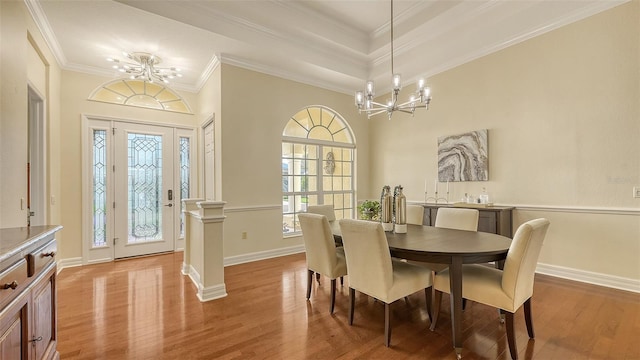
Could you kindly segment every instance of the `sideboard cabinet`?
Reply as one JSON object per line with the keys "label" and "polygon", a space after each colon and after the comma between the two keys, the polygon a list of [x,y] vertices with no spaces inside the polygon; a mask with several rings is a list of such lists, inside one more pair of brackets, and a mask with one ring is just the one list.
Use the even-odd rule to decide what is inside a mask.
{"label": "sideboard cabinet", "polygon": [[57,250],[55,234],[62,226],[33,226],[31,227],[0,229],[0,360],[44,360],[59,359],[57,348],[56,263],[55,258]]}
{"label": "sideboard cabinet", "polygon": [[[513,207],[492,206],[490,207],[477,207],[472,205],[468,207],[479,210],[478,232],[479,231],[502,235],[511,238],[512,236],[512,213]],[[465,207],[465,206],[425,203],[427,204],[420,204],[423,205],[425,209],[423,221],[423,225],[434,226],[437,214],[437,210],[442,207]]]}

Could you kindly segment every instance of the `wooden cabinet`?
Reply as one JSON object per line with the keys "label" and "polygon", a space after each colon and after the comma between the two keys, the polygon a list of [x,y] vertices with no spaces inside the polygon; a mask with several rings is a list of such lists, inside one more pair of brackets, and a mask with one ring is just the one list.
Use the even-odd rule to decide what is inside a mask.
{"label": "wooden cabinet", "polygon": [[61,226],[38,226],[29,228],[0,229],[0,301],[0,360],[43,360],[60,359],[56,348],[57,342],[56,270],[55,256],[56,250],[55,233]]}
{"label": "wooden cabinet", "polygon": [[[513,207],[491,206],[493,207],[471,207],[479,210],[479,214],[478,231],[493,233],[509,237],[512,238],[512,213]],[[454,207],[453,205],[427,204],[422,204],[425,208],[423,223],[425,225],[434,226],[438,208],[445,207]]]}

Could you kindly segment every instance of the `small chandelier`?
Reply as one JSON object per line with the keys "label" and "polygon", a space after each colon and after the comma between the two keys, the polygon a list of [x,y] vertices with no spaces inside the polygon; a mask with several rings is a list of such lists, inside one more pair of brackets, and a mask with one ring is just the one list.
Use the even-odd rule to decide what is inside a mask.
{"label": "small chandelier", "polygon": [[153,83],[155,81],[166,83],[169,83],[168,79],[173,79],[176,77],[182,77],[181,70],[175,67],[157,67],[163,60],[159,57],[148,53],[142,52],[127,53],[123,51],[123,55],[129,60],[122,61],[112,58],[107,58],[107,61],[114,62],[113,68],[123,73],[129,74],[130,79],[135,79]]}
{"label": "small chandelier", "polygon": [[374,87],[374,83],[371,79],[366,82],[365,91],[355,91],[355,103],[360,113],[365,112],[367,113],[368,118],[386,112],[390,121],[394,111],[399,111],[413,115],[416,108],[421,108],[428,109],[431,98],[430,92],[430,88],[425,87],[424,79],[419,79],[416,92],[410,95],[409,100],[403,103],[398,103],[398,95],[401,89],[401,75],[394,73],[394,64],[393,53],[394,49],[393,42],[394,38],[393,31],[393,0],[391,0],[391,67],[393,91],[391,100],[389,100],[387,104],[383,104],[373,101],[375,94]]}

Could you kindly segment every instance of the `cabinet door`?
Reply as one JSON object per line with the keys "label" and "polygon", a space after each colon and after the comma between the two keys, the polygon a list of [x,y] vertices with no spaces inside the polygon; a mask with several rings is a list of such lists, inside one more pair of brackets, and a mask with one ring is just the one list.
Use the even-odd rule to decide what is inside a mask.
{"label": "cabinet door", "polygon": [[21,303],[22,307],[18,307],[15,311],[9,310],[8,316],[3,317],[0,321],[0,360],[14,360],[27,359],[28,345],[24,341],[27,330],[28,314],[26,303]]}
{"label": "cabinet door", "polygon": [[55,271],[48,277],[44,278],[39,286],[34,290],[32,300],[32,332],[30,341],[32,342],[32,358],[36,360],[49,359],[54,356],[56,346],[55,329],[56,331],[55,316]]}

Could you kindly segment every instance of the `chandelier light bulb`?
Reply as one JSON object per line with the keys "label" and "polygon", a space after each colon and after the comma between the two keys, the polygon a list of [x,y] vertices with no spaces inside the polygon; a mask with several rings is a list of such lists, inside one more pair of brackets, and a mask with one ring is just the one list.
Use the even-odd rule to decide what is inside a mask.
{"label": "chandelier light bulb", "polygon": [[393,74],[393,80],[392,78],[394,92],[395,91],[399,91],[401,88],[401,75],[399,74]]}
{"label": "chandelier light bulb", "polygon": [[356,91],[355,94],[355,105],[359,108],[361,108],[363,104],[364,100],[364,95],[362,91]]}
{"label": "chandelier light bulb", "polygon": [[368,97],[372,97],[375,95],[374,88],[374,82],[371,80],[370,80],[366,82],[366,88],[365,86],[367,98]]}

